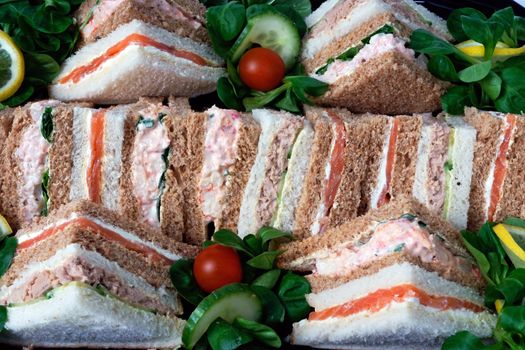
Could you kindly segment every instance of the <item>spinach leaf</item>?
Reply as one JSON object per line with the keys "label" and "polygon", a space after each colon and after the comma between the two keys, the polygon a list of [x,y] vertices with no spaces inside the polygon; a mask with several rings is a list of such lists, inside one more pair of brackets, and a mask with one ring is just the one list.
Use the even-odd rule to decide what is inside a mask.
{"label": "spinach leaf", "polygon": [[522,219],[517,217],[508,217],[502,222],[505,224],[518,227],[525,228],[525,220]]}
{"label": "spinach leaf", "polygon": [[2,277],[10,267],[15,254],[18,243],[17,239],[14,237],[7,237],[1,241],[0,246],[0,277]]}
{"label": "spinach leaf", "polygon": [[268,249],[269,244],[271,240],[285,238],[289,240],[290,239],[292,238],[291,234],[271,227],[262,227],[258,232],[258,236],[261,238],[262,242],[263,249]]}
{"label": "spinach leaf", "polygon": [[459,51],[455,46],[448,42],[435,36],[431,33],[425,30],[421,29],[416,29],[412,34],[410,40],[410,47],[416,51],[430,55],[445,55],[454,54]]}
{"label": "spinach leaf", "polygon": [[285,318],[285,310],[282,303],[275,293],[271,289],[261,286],[256,285],[252,285],[252,289],[257,296],[261,301],[263,305],[264,315],[263,319],[264,323],[270,326],[275,327],[284,322]]}
{"label": "spinach leaf", "polygon": [[456,41],[461,42],[468,40],[469,38],[465,33],[463,29],[462,21],[462,17],[466,16],[483,20],[487,19],[485,15],[481,12],[475,9],[471,8],[461,8],[453,11],[449,16],[447,22],[447,26],[449,31],[452,35]]}
{"label": "spinach leaf", "polygon": [[271,3],[274,7],[285,6],[289,7],[295,11],[303,18],[304,18],[311,14],[312,10],[310,0],[296,0],[292,1],[286,0],[275,0]]}
{"label": "spinach leaf", "polygon": [[446,93],[442,96],[441,101],[442,106],[444,111],[450,114],[455,115],[463,115],[465,107],[473,105],[471,97],[471,89],[466,86],[454,86],[447,89]]}
{"label": "spinach leaf", "polygon": [[256,278],[252,283],[252,285],[257,286],[261,286],[266,288],[271,289],[275,286],[279,279],[281,274],[281,270],[277,269],[275,269],[267,272]]}
{"label": "spinach leaf", "polygon": [[459,79],[464,82],[469,83],[477,82],[482,80],[489,75],[492,68],[492,61],[485,61],[468,67],[458,73]]}
{"label": "spinach leaf", "polygon": [[311,293],[311,288],[309,282],[303,277],[289,272],[284,275],[278,288],[278,295],[284,306],[287,318],[291,320],[291,322],[297,322],[302,319],[306,318],[306,317],[310,311],[310,307],[304,295]]}
{"label": "spinach leaf", "polygon": [[[472,350],[485,349],[487,348],[480,339],[471,333],[467,331],[461,331],[450,337],[446,339],[442,346],[441,350]],[[497,349],[496,347],[492,349]]]}
{"label": "spinach leaf", "polygon": [[505,301],[505,305],[521,305],[525,297],[525,269],[515,269],[506,276],[499,284],[490,286],[487,288],[486,297],[486,305],[493,305],[497,299],[502,299]]}
{"label": "spinach leaf", "polygon": [[459,80],[458,74],[454,65],[450,58],[446,56],[442,55],[432,56],[429,60],[428,65],[428,69],[433,75],[442,80],[446,81],[455,82]]}
{"label": "spinach leaf", "polygon": [[245,319],[239,317],[234,320],[233,325],[237,328],[241,330],[245,333],[249,335],[261,343],[274,348],[280,348],[282,344],[280,338],[275,331],[271,328],[267,326],[257,322]]}
{"label": "spinach leaf", "polygon": [[254,255],[248,248],[243,241],[237,234],[230,230],[221,229],[214,233],[212,238],[214,241],[222,245],[233,248],[242,252],[246,253],[248,256],[253,257]]}
{"label": "spinach leaf", "polygon": [[49,143],[53,143],[53,136],[52,138],[53,130],[53,121],[52,108],[50,107],[46,107],[41,117],[41,124],[40,129],[42,137]]}
{"label": "spinach leaf", "polygon": [[245,332],[221,319],[218,319],[212,323],[208,329],[207,336],[209,344],[213,350],[232,350],[236,349],[242,345],[246,344],[252,341],[253,337]]}
{"label": "spinach leaf", "polygon": [[495,101],[495,105],[499,111],[507,113],[517,113],[519,114],[525,111],[525,81],[523,77],[525,73],[525,69],[517,67],[510,67],[502,70],[500,75],[503,82],[502,87],[502,91],[500,97]]}
{"label": "spinach leaf", "polygon": [[274,268],[275,266],[275,261],[278,256],[284,252],[282,251],[267,251],[257,256],[252,258],[246,262],[249,266],[259,269],[264,270],[270,270]]}
{"label": "spinach leaf", "polygon": [[160,223],[161,221],[161,210],[162,198],[166,184],[166,174],[168,170],[169,166],[169,156],[171,148],[172,147],[167,147],[164,151],[162,155],[162,159],[164,164],[164,169],[159,179],[158,187],[159,193],[157,200],[157,218]]}
{"label": "spinach leaf", "polygon": [[186,259],[182,259],[175,262],[170,269],[170,277],[174,286],[182,297],[190,303],[195,306],[199,304],[201,300],[205,298],[206,294],[199,288],[193,274],[193,260]]}
{"label": "spinach leaf", "polygon": [[232,1],[223,5],[210,7],[207,12],[207,22],[209,27],[210,27],[226,42],[234,40],[241,32],[245,25],[246,21],[246,10],[243,4],[236,1]]}
{"label": "spinach leaf", "polygon": [[491,71],[484,79],[480,81],[480,85],[483,91],[488,95],[490,99],[495,100],[500,96],[502,87],[502,80],[496,72]]}
{"label": "spinach leaf", "polygon": [[6,306],[1,305],[0,308],[0,332],[4,330],[5,329],[5,325],[7,322],[7,310]]}
{"label": "spinach leaf", "polygon": [[41,188],[43,199],[43,206],[40,213],[41,216],[48,216],[49,210],[49,179],[50,181],[49,169],[48,169],[43,173],[42,178]]}
{"label": "spinach leaf", "polygon": [[263,251],[262,241],[260,237],[252,234],[249,234],[243,238],[243,242],[244,242],[247,248],[253,255],[254,256],[261,254]]}

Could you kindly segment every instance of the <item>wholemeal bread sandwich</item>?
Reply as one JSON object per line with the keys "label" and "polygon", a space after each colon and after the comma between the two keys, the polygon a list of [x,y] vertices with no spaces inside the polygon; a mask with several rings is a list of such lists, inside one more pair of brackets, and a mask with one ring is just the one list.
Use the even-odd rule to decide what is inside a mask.
{"label": "wholemeal bread sandwich", "polygon": [[237,229],[239,236],[243,237],[249,234],[254,234],[262,227],[271,225],[279,207],[281,188],[286,181],[289,159],[294,149],[296,140],[304,125],[303,119],[289,113],[258,109],[253,111],[252,116],[261,125],[261,130],[256,157],[242,198]]}
{"label": "wholemeal bread sandwich", "polygon": [[317,101],[322,104],[349,108],[353,112],[368,112],[388,114],[408,114],[434,111],[440,108],[440,97],[446,86],[430,74],[426,68],[426,62],[416,58],[413,50],[406,47],[413,29],[423,28],[445,39],[450,38],[444,21],[421,6],[410,0],[332,0],[327,1],[306,19],[310,29],[303,41],[302,61],[308,74],[331,85],[330,90]]}
{"label": "wholemeal bread sandwich", "polygon": [[75,14],[76,19],[80,26],[80,41],[82,45],[93,42],[107,35],[122,25],[136,19],[162,28],[177,34],[197,41],[204,42],[208,41],[205,23],[205,6],[196,0],[151,0],[147,1],[141,0],[88,0],[83,2]]}
{"label": "wholemeal bread sandwich", "polygon": [[249,116],[233,110],[220,109],[215,106],[203,113],[195,113],[186,118],[183,126],[186,142],[188,164],[177,169],[182,178],[182,192],[186,201],[184,208],[185,226],[185,241],[198,244],[203,242],[217,230],[224,228],[236,231],[243,194],[249,179],[251,170],[255,162],[261,128],[257,121]]}
{"label": "wholemeal bread sandwich", "polygon": [[4,144],[1,177],[1,192],[3,212],[12,226],[17,229],[22,225],[30,222],[34,218],[47,213],[50,209],[55,208],[69,201],[69,191],[71,187],[72,169],[73,135],[73,119],[74,110],[73,106],[63,104],[58,101],[48,100],[28,104],[15,110],[12,129]]}
{"label": "wholemeal bread sandwich", "polygon": [[183,312],[176,293],[170,284],[168,270],[173,261],[183,258],[191,258],[197,254],[197,248],[175,242],[145,226],[137,225],[109,210],[90,202],[73,202],[61,208],[52,215],[17,233],[18,244],[16,256],[11,267],[1,280],[1,303],[7,306],[8,318],[6,329],[1,336],[3,342],[23,346],[64,347],[72,346],[126,348],[177,347],[181,345],[181,333],[185,323],[176,316]]}
{"label": "wholemeal bread sandwich", "polygon": [[64,101],[86,101],[102,104],[133,103],[143,96],[193,96],[215,91],[217,79],[224,75],[223,62],[208,45],[196,42],[189,38],[184,37],[138,20],[134,20],[121,26],[103,38],[93,43],[86,45],[64,63],[58,76],[49,88],[49,92],[52,97]]}
{"label": "wholemeal bread sandwich", "polygon": [[470,195],[469,228],[477,229],[487,221],[500,221],[509,216],[525,217],[525,205],[519,189],[525,181],[525,174],[523,166],[525,158],[521,151],[525,145],[525,119],[522,115],[506,114],[495,112],[480,111],[474,108],[467,108],[465,111],[466,121],[477,130],[477,138],[475,148],[471,190]]}
{"label": "wholemeal bread sandwich", "polygon": [[314,310],[307,319],[294,324],[291,339],[293,344],[330,349],[350,348],[357,349],[439,349],[444,339],[460,331],[468,331],[481,338],[490,337],[496,322],[496,316],[484,307],[483,298],[476,290],[445,279],[435,272],[407,262],[400,262],[389,265],[369,274],[365,270],[362,276],[347,282],[334,285],[321,285],[305,297]]}
{"label": "wholemeal bread sandwich", "polygon": [[280,267],[294,270],[314,272],[312,276],[317,278],[311,283],[313,288],[320,283],[337,283],[354,279],[364,271],[375,271],[394,262],[410,262],[428,270],[437,272],[442,277],[473,288],[480,288],[484,284],[475,263],[463,247],[459,232],[440,216],[434,214],[414,199],[407,197],[399,197],[394,201],[331,230],[320,236],[314,236],[300,242],[293,242],[282,247],[287,251],[277,260]]}

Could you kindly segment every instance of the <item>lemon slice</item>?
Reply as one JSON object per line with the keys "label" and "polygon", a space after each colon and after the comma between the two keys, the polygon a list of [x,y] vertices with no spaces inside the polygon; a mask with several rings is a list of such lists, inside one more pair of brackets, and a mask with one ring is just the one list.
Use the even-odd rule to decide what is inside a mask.
{"label": "lemon slice", "polygon": [[15,94],[23,82],[25,69],[24,59],[22,53],[7,33],[0,31],[0,102],[5,100]]}
{"label": "lemon slice", "polygon": [[516,268],[525,268],[525,252],[522,247],[525,247],[525,228],[521,227],[504,224],[497,224],[493,229],[496,235],[497,235],[509,257]]}
{"label": "lemon slice", "polygon": [[[464,53],[472,57],[480,58],[484,57],[485,51],[484,45],[478,42],[472,40],[468,40],[455,46],[459,49]],[[516,56],[525,54],[525,46],[518,48],[511,48],[506,44],[502,42],[498,42],[495,49],[494,53],[494,57],[500,59],[504,59]]]}
{"label": "lemon slice", "polygon": [[0,216],[0,240],[11,234],[12,234],[12,230],[6,219],[1,215]]}

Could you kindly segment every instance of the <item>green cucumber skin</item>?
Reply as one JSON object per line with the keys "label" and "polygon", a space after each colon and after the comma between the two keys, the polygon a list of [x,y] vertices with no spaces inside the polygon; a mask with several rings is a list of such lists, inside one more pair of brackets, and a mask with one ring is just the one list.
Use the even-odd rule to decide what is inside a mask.
{"label": "green cucumber skin", "polygon": [[[267,48],[272,49],[282,57],[287,69],[291,68],[297,61],[300,53],[301,43],[301,39],[298,31],[290,20],[285,16],[277,12],[266,12],[253,17],[249,20],[248,24],[241,34],[231,50],[231,57],[233,62],[238,62],[243,54],[254,44]],[[275,32],[276,40],[269,43],[267,39],[268,37],[267,32]],[[267,25],[272,22],[276,25]],[[270,31],[265,29],[271,27]],[[281,50],[276,50],[276,48],[281,48]],[[287,51],[283,51],[286,47]]]}
{"label": "green cucumber skin", "polygon": [[235,318],[240,317],[254,321],[258,321],[262,318],[263,312],[262,302],[248,285],[238,283],[225,286],[213,292],[204,299],[200,303],[190,316],[184,329],[182,337],[183,344],[186,348],[191,350],[202,336],[205,334],[210,324],[218,318],[221,318],[231,324]]}

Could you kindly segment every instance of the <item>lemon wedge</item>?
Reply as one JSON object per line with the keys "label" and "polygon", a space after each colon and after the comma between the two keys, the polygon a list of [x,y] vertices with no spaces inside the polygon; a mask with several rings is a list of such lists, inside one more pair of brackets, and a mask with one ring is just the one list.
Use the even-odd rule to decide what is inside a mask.
{"label": "lemon wedge", "polygon": [[15,94],[22,84],[24,78],[25,68],[24,59],[22,53],[8,34],[0,30],[0,102],[5,100]]}
{"label": "lemon wedge", "polygon": [[[485,51],[484,45],[478,42],[472,40],[468,40],[455,46],[464,53],[472,57],[480,58],[484,57]],[[525,46],[518,48],[511,48],[506,44],[502,42],[498,42],[495,49],[494,54],[494,58],[501,59],[506,59],[511,57],[525,54]]]}
{"label": "lemon wedge", "polygon": [[1,214],[0,217],[0,240],[9,235],[12,234],[12,230],[6,219]]}
{"label": "lemon wedge", "polygon": [[496,235],[497,235],[509,257],[516,268],[525,268],[525,252],[523,248],[525,245],[525,228],[511,225],[503,224],[497,224],[493,229]]}

